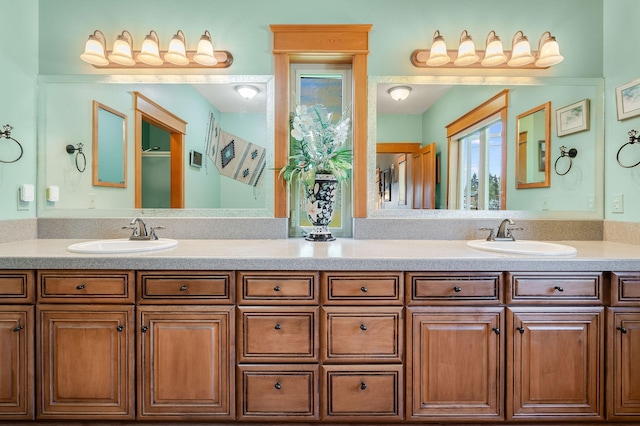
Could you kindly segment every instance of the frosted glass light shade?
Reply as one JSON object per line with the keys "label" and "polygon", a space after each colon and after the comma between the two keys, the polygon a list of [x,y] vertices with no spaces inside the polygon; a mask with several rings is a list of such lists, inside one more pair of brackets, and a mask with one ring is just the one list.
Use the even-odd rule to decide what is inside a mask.
{"label": "frosted glass light shade", "polygon": [[105,44],[104,35],[99,31],[95,31],[94,34],[90,35],[85,44],[85,51],[79,56],[82,60],[90,64],[100,66],[106,66],[109,62],[105,55]]}
{"label": "frosted glass light shade", "polygon": [[556,37],[551,36],[549,32],[545,32],[542,36],[539,43],[538,59],[535,63],[536,66],[541,67],[547,67],[558,64],[563,61],[564,57],[559,53],[559,46],[555,38]]}
{"label": "frosted glass light shade", "polygon": [[455,65],[459,66],[463,66],[470,65],[478,61],[479,57],[475,51],[475,46],[472,39],[468,34],[466,30],[464,30],[461,35],[460,40],[458,51],[458,55],[454,62]]}
{"label": "frosted glass light shade", "polygon": [[113,49],[111,53],[108,57],[109,60],[117,63],[121,65],[130,66],[134,65],[135,62],[132,56],[132,38],[129,32],[125,30],[122,34],[118,35],[114,44]]}
{"label": "frosted glass light shade", "polygon": [[494,33],[496,32],[492,31],[487,35],[487,40],[484,57],[481,62],[482,65],[488,67],[500,65],[507,61],[507,57],[504,53],[502,43],[499,37]]}
{"label": "frosted glass light shade", "polygon": [[159,40],[157,35],[155,31],[151,31],[149,35],[146,36],[141,47],[141,51],[137,56],[138,60],[146,64],[155,66],[163,64],[163,61],[159,53]]}
{"label": "frosted glass light shade", "polygon": [[186,48],[184,39],[184,35],[180,29],[174,36],[171,41],[167,53],[164,54],[164,59],[173,64],[178,65],[186,65],[190,62],[186,55]]}
{"label": "frosted glass light shade", "polygon": [[441,66],[446,64],[450,62],[450,58],[447,52],[447,48],[444,39],[440,34],[439,31],[435,31],[429,57],[426,62],[427,65],[432,66]]}
{"label": "frosted glass light shade", "polygon": [[202,65],[208,66],[212,66],[217,64],[217,59],[215,58],[213,46],[211,36],[209,32],[206,30],[199,40],[196,53],[193,58],[196,62]]}
{"label": "frosted glass light shade", "polygon": [[256,96],[259,91],[255,86],[247,85],[242,85],[240,86],[236,86],[235,89],[240,95],[243,98],[248,100],[252,99]]}
{"label": "frosted glass light shade", "polygon": [[396,86],[389,89],[388,92],[392,99],[396,101],[402,101],[408,98],[409,95],[412,89],[408,86]]}
{"label": "frosted glass light shade", "polygon": [[512,43],[512,54],[510,60],[508,61],[508,65],[513,67],[522,66],[529,64],[535,60],[530,50],[530,45],[528,39],[522,32],[523,31],[518,31],[514,36]]}

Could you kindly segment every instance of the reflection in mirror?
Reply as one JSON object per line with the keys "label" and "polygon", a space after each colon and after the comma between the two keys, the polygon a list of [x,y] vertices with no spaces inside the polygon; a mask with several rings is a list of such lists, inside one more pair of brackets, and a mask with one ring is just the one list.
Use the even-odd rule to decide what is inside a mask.
{"label": "reflection in mirror", "polygon": [[[516,115],[546,102],[556,105],[572,104],[578,99],[590,98],[593,107],[590,113],[595,117],[603,117],[604,92],[602,79],[578,78],[403,76],[370,76],[369,80],[368,213],[368,217],[490,217],[501,218],[508,213],[510,217],[543,218],[566,218],[602,219],[603,215],[603,166],[604,132],[602,119],[590,121],[594,124],[589,131],[570,135],[580,147],[581,159],[575,174],[555,178],[554,185],[524,190],[516,187],[517,174],[515,141],[516,129]],[[501,132],[506,149],[500,185],[504,185],[500,210],[454,210],[447,205],[450,188],[450,165],[447,127],[473,109],[505,90],[509,92],[508,105],[506,109],[506,124]],[[416,209],[390,204],[380,205],[376,176],[376,146],[395,141],[419,143],[422,149],[434,143],[440,166],[436,186],[436,210]],[[407,85],[412,88],[410,96],[404,102],[392,101],[387,92],[391,86]],[[544,150],[534,152],[550,156],[549,145],[543,145]],[[588,151],[582,159],[583,148]]]}
{"label": "reflection in mirror", "polygon": [[516,176],[517,180],[516,189],[550,187],[550,157],[546,154],[551,152],[551,132],[550,128],[551,112],[551,103],[547,102],[516,116]]}
{"label": "reflection in mirror", "polygon": [[[38,146],[39,154],[38,185],[40,189],[52,184],[60,186],[60,201],[54,204],[38,204],[38,215],[44,217],[129,217],[137,215],[177,217],[184,216],[213,217],[273,217],[273,173],[266,173],[258,185],[248,184],[221,172],[214,160],[220,154],[206,150],[210,146],[214,120],[217,131],[254,145],[265,151],[265,171],[273,167],[273,76],[234,76],[108,75],[92,76],[40,76],[39,103],[40,113]],[[92,185],[92,179],[77,172],[71,156],[59,154],[60,146],[86,141],[92,133],[91,101],[95,100],[122,113],[131,123],[135,123],[134,95],[137,92],[184,120],[186,127],[180,160],[183,170],[184,209],[136,208],[135,186],[132,179],[126,187],[118,188]],[[125,176],[135,176],[137,155],[141,159],[143,151],[160,145],[151,143],[144,148],[128,142],[125,153]],[[240,85],[252,85],[258,89],[258,94],[251,100],[244,99],[234,88]],[[202,152],[202,167],[190,166],[189,151]],[[137,132],[143,133],[141,126],[129,125],[126,132],[127,141],[135,141]],[[102,158],[99,152],[86,153],[90,155]]]}
{"label": "reflection in mirror", "polygon": [[94,100],[93,105],[92,154],[92,186],[126,187],[126,174],[127,124],[127,116],[115,110]]}

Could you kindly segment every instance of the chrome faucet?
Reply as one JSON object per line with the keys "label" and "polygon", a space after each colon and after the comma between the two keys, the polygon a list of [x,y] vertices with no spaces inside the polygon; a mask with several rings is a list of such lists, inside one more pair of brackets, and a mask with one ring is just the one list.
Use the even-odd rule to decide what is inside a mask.
{"label": "chrome faucet", "polygon": [[519,227],[515,227],[511,226],[516,224],[512,219],[504,219],[500,224],[498,228],[497,232],[494,236],[494,228],[480,228],[480,230],[486,230],[491,231],[486,241],[515,241],[515,238],[512,233],[513,230],[523,230]]}
{"label": "chrome faucet", "polygon": [[143,220],[139,218],[134,218],[128,226],[123,227],[123,229],[132,229],[132,233],[129,239],[132,240],[159,240],[155,232],[156,229],[165,229],[160,226],[155,227],[151,227],[149,232],[147,232],[147,227]]}

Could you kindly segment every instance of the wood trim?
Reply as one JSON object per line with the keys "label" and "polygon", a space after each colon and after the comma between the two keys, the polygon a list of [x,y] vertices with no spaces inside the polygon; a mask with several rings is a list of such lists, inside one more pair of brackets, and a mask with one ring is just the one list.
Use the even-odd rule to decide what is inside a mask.
{"label": "wood trim", "polygon": [[146,118],[156,121],[162,128],[169,128],[173,131],[186,134],[186,128],[187,122],[172,113],[153,101],[149,98],[136,91],[134,94],[134,109],[143,113]]}
{"label": "wood trim", "polygon": [[399,153],[399,154],[406,153],[412,153],[416,152],[420,149],[421,145],[420,143],[404,142],[400,142],[396,143],[376,143],[376,154]]}
{"label": "wood trim", "polygon": [[[550,156],[551,152],[549,148],[551,147],[551,102],[549,101],[520,114],[516,118],[516,147],[519,141],[519,135],[520,131],[519,121],[521,118],[542,110],[545,110],[545,143],[546,147],[545,170],[545,180],[542,182],[532,182],[534,183],[519,182],[517,173],[515,173],[516,179],[516,188],[519,189],[531,188],[550,187]],[[519,156],[519,150],[516,150],[516,170],[521,162]]]}
{"label": "wood trim", "polygon": [[[329,57],[332,63],[352,63],[353,111],[353,146],[354,160],[352,173],[353,179],[353,217],[366,217],[367,213],[367,112],[367,57],[369,52],[368,37],[372,25],[368,24],[346,25],[270,25],[273,36],[275,94],[274,159],[276,182],[278,170],[286,164],[288,158],[289,136],[289,84],[291,63],[313,63],[326,62]],[[274,185],[274,217],[288,217],[288,200],[285,182]]]}
{"label": "wood trim", "polygon": [[496,95],[457,119],[453,122],[446,126],[448,138],[477,123],[489,116],[498,113],[500,110],[508,107],[508,97],[509,89],[505,89]]}
{"label": "wood trim", "polygon": [[184,173],[183,169],[184,161],[184,153],[183,144],[184,134],[180,133],[170,133],[170,150],[171,154],[170,163],[170,204],[171,208],[184,208]]}
{"label": "wood trim", "polygon": [[[126,115],[93,99],[92,104],[92,166],[92,186],[100,186],[125,188],[127,185],[127,149],[128,119]],[[99,109],[102,109],[122,118],[123,120],[123,183],[111,182],[101,182],[99,179],[98,169],[99,139]]]}

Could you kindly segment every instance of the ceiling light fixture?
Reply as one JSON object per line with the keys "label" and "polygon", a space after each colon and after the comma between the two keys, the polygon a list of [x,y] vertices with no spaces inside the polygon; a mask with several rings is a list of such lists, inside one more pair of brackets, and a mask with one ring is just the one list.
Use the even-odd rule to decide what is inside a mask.
{"label": "ceiling light fixture", "polygon": [[161,51],[158,34],[152,30],[145,36],[140,51],[133,51],[133,36],[125,30],[118,35],[111,51],[107,51],[105,35],[97,29],[88,39],[85,44],[85,51],[80,55],[81,59],[97,68],[155,68],[159,67],[168,68],[227,68],[233,63],[233,57],[230,52],[223,50],[214,50],[211,35],[208,30],[201,36],[196,51],[190,51],[186,49],[184,33],[180,30],[173,36],[167,51]]}
{"label": "ceiling light fixture", "polygon": [[494,30],[490,31],[486,39],[485,51],[476,51],[471,37],[466,30],[461,32],[458,50],[447,50],[443,37],[437,29],[434,33],[431,49],[422,49],[414,50],[411,55],[411,61],[414,66],[420,68],[442,67],[447,68],[474,68],[489,67],[507,69],[511,68],[532,69],[548,68],[561,62],[564,58],[559,52],[558,40],[548,32],[543,33],[540,39],[537,52],[532,52],[528,39],[521,30],[514,34],[512,41],[511,51],[504,51],[500,39]]}
{"label": "ceiling light fixture", "polygon": [[236,86],[235,89],[239,94],[242,98],[249,100],[254,98],[259,92],[259,90],[257,87],[249,85],[239,85],[241,86]]}
{"label": "ceiling light fixture", "polygon": [[396,101],[404,101],[409,95],[412,90],[411,87],[407,86],[396,86],[389,89],[388,92],[392,99]]}

